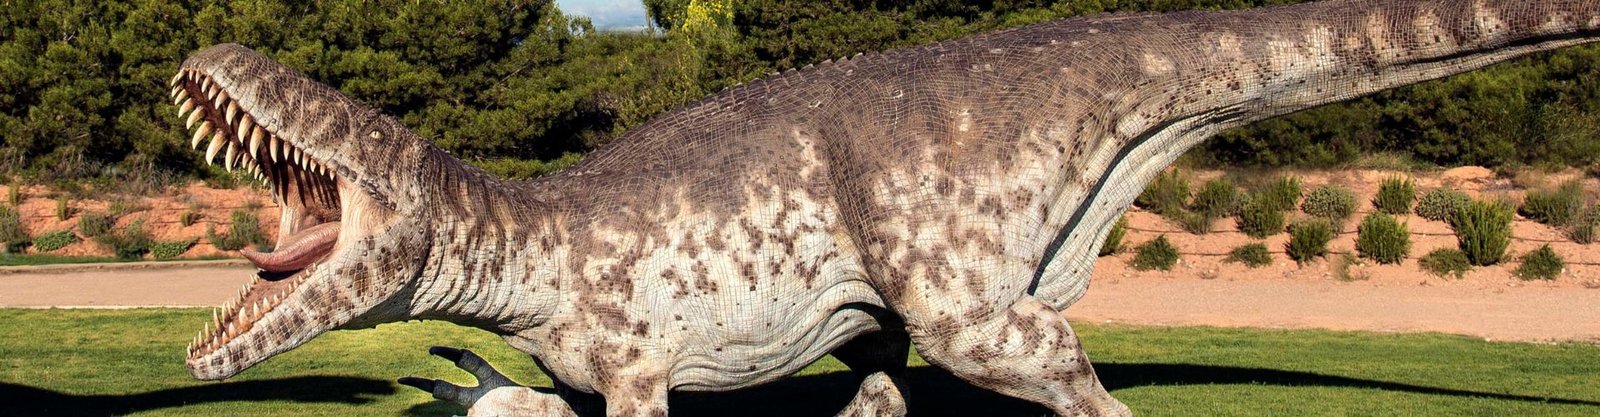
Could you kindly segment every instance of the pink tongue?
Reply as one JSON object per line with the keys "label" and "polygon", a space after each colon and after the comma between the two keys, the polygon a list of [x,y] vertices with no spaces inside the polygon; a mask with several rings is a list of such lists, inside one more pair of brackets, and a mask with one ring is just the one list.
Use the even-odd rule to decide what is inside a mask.
{"label": "pink tongue", "polygon": [[305,229],[286,237],[280,237],[278,246],[272,253],[264,253],[250,249],[242,249],[240,253],[261,269],[270,272],[287,272],[303,269],[329,252],[338,238],[340,222],[327,222]]}

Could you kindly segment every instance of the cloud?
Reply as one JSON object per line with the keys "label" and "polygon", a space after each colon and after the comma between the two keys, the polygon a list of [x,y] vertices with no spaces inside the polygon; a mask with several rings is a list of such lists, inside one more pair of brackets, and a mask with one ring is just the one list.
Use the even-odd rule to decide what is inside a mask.
{"label": "cloud", "polygon": [[621,30],[643,28],[646,24],[646,15],[644,6],[641,0],[556,0],[557,5],[565,14],[588,17],[594,24],[596,29],[605,30]]}

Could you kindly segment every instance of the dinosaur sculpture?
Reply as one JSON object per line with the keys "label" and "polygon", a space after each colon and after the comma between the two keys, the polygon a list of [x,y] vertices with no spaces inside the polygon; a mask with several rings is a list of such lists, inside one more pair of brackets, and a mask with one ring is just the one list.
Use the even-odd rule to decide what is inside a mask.
{"label": "dinosaur sculpture", "polygon": [[270,185],[283,210],[276,253],[245,252],[262,272],[188,347],[187,366],[197,379],[223,379],[326,332],[410,319],[437,319],[485,329],[532,356],[559,385],[553,390],[517,386],[467,350],[433,349],[482,379],[470,388],[415,377],[401,381],[469,406],[474,415],[571,415],[585,411],[577,393],[598,393],[609,416],[665,415],[668,391],[725,391],[773,381],[831,352],[864,377],[845,414],[900,415],[906,411],[895,380],[913,343],[928,361],[986,389],[1038,403],[1061,415],[1129,415],[1102,387],[1061,311],[1085,293],[1097,248],[1111,225],[1147,181],[1184,151],[1220,130],[1277,115],[1477,68],[1524,54],[1593,41],[1600,36],[1600,0],[1332,0],[1299,5],[1238,11],[1106,16],[1065,20],[831,62],[742,85],[655,119],[557,175],[528,181],[499,179],[455,160],[387,116],[242,46],[218,45],[192,55],[172,80],[172,96],[209,160],[254,173]]}

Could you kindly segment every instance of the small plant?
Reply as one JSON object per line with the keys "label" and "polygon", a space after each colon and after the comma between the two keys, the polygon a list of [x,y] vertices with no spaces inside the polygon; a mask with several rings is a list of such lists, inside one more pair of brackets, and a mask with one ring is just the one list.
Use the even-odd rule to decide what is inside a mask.
{"label": "small plant", "polygon": [[1205,212],[1199,212],[1184,210],[1183,210],[1163,216],[1175,221],[1187,232],[1195,234],[1205,234],[1209,233],[1216,218]]}
{"label": "small plant", "polygon": [[1472,200],[1464,193],[1451,189],[1440,188],[1429,191],[1420,198],[1415,208],[1415,213],[1422,218],[1435,221],[1448,222],[1453,221],[1456,209]]}
{"label": "small plant", "polygon": [[1415,183],[1409,179],[1401,177],[1391,177],[1382,181],[1377,195],[1374,200],[1375,208],[1384,213],[1394,215],[1401,215],[1409,213],[1412,205],[1416,198]]}
{"label": "small plant", "polygon": [[1364,270],[1353,270],[1351,266],[1362,266],[1361,261],[1354,256],[1348,253],[1342,253],[1331,263],[1333,276],[1340,281],[1346,282],[1363,281],[1369,280],[1371,277],[1371,273]]}
{"label": "small plant", "polygon": [[1334,235],[1332,225],[1327,219],[1319,218],[1315,218],[1307,220],[1301,220],[1288,228],[1291,238],[1286,247],[1286,251],[1291,259],[1302,265],[1318,258],[1325,257],[1328,252],[1327,245]]}
{"label": "small plant", "polygon": [[1327,219],[1334,223],[1341,223],[1355,212],[1356,202],[1353,192],[1347,189],[1330,185],[1326,185],[1317,188],[1308,194],[1301,207],[1304,212],[1313,216]]}
{"label": "small plant", "polygon": [[188,227],[197,223],[202,217],[201,213],[194,211],[186,211],[179,216],[179,223],[184,227]]}
{"label": "small plant", "polygon": [[1564,260],[1553,250],[1548,243],[1539,248],[1520,257],[1521,264],[1515,271],[1515,275],[1524,280],[1554,280],[1564,269]]}
{"label": "small plant", "polygon": [[1177,248],[1163,235],[1136,248],[1136,257],[1129,263],[1137,270],[1144,271],[1155,270],[1170,271],[1176,264],[1180,256]]}
{"label": "small plant", "polygon": [[1122,251],[1127,230],[1127,226],[1126,216],[1119,218],[1117,222],[1111,227],[1102,246],[1099,251],[1098,255],[1102,257],[1116,254]]}
{"label": "small plant", "polygon": [[64,221],[71,217],[73,213],[70,205],[70,201],[67,195],[63,194],[56,198],[55,215],[58,220]]}
{"label": "small plant", "polygon": [[253,198],[247,200],[243,206],[246,211],[255,212],[260,210],[264,208],[264,204],[259,200]]}
{"label": "small plant", "polygon": [[7,201],[11,207],[19,207],[22,201],[21,186],[18,184],[13,184],[8,187]]}
{"label": "small plant", "polygon": [[1204,183],[1189,205],[1189,209],[1212,218],[1219,218],[1235,213],[1241,201],[1241,195],[1236,186],[1230,181],[1224,178],[1217,178]]}
{"label": "small plant", "polygon": [[1497,264],[1502,261],[1510,240],[1510,227],[1513,216],[1511,205],[1501,202],[1474,200],[1456,210],[1455,219],[1452,224],[1458,237],[1459,246],[1473,265],[1482,266]]}
{"label": "small plant", "polygon": [[1189,197],[1189,183],[1186,174],[1179,170],[1175,169],[1160,173],[1151,184],[1136,198],[1136,202],[1139,206],[1158,214],[1165,215],[1181,211]]}
{"label": "small plant", "polygon": [[108,213],[114,217],[121,217],[132,213],[150,210],[150,206],[133,198],[117,198],[110,203],[107,209]]}
{"label": "small plant", "polygon": [[1285,212],[1292,210],[1298,205],[1302,191],[1301,181],[1297,177],[1287,176],[1280,176],[1266,187],[1254,193],[1253,200],[1258,201],[1270,210]]}
{"label": "small plant", "polygon": [[69,230],[58,230],[60,231],[49,232],[35,237],[32,242],[33,249],[39,252],[51,252],[79,242],[81,240]]}
{"label": "small plant", "polygon": [[108,234],[116,221],[116,218],[106,213],[94,212],[89,212],[82,215],[79,220],[79,231],[84,237],[93,238]]}
{"label": "small plant", "polygon": [[16,253],[20,252],[33,242],[26,228],[21,221],[20,213],[13,208],[0,206],[0,252],[7,253]]}
{"label": "small plant", "polygon": [[1584,207],[1584,197],[1581,183],[1575,179],[1552,189],[1529,190],[1519,211],[1523,216],[1540,223],[1557,226],[1563,226],[1571,224],[1581,215]]}
{"label": "small plant", "polygon": [[1440,248],[1429,253],[1419,260],[1419,265],[1426,270],[1435,275],[1441,277],[1453,276],[1458,279],[1463,278],[1465,273],[1470,270],[1471,264],[1464,252],[1454,248]]}
{"label": "small plant", "polygon": [[138,259],[150,252],[153,240],[150,234],[144,230],[144,221],[140,219],[133,222],[125,229],[119,232],[103,234],[94,238],[95,242],[113,251],[117,258],[127,260]]}
{"label": "small plant", "polygon": [[1238,214],[1238,226],[1241,232],[1255,238],[1265,238],[1284,231],[1286,221],[1284,212],[1272,208],[1269,203],[1264,202],[1257,196],[1248,199],[1241,207]]}
{"label": "small plant", "polygon": [[1238,263],[1242,263],[1251,268],[1256,268],[1271,265],[1272,261],[1269,250],[1265,244],[1259,243],[1254,243],[1241,246],[1232,250],[1223,262]]}
{"label": "small plant", "polygon": [[1411,247],[1410,234],[1407,225],[1398,221],[1391,215],[1380,213],[1372,213],[1365,217],[1359,226],[1356,248],[1361,257],[1371,259],[1381,264],[1396,264],[1401,262],[1409,255]]}
{"label": "small plant", "polygon": [[229,233],[225,235],[217,235],[213,230],[208,228],[206,235],[207,241],[220,250],[230,251],[242,249],[248,244],[265,245],[267,241],[265,235],[261,232],[258,219],[253,213],[241,210],[237,210],[232,213]]}
{"label": "small plant", "polygon": [[1597,229],[1600,229],[1600,206],[1590,205],[1584,211],[1566,230],[1567,237],[1578,244],[1591,244],[1600,239],[1600,234],[1597,234]]}
{"label": "small plant", "polygon": [[163,260],[173,259],[180,256],[194,246],[196,242],[193,238],[187,240],[165,241],[154,243],[150,248],[150,253],[153,258]]}

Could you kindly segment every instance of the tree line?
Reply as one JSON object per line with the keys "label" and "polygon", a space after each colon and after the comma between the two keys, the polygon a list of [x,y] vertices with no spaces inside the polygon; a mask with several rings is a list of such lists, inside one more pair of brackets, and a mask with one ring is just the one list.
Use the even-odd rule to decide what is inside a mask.
{"label": "tree line", "polygon": [[[264,0],[222,2],[146,0],[0,1],[0,80],[0,175],[40,182],[94,179],[159,183],[224,175],[187,148],[186,136],[166,98],[165,82],[188,54],[215,43],[234,42],[249,46],[392,115],[444,149],[498,173],[526,178],[560,168],[653,116],[722,89],[778,71],[860,53],[933,42],[1003,28],[1092,13],[1241,8],[1295,2],[1282,0],[896,0],[645,0],[656,29],[640,33],[598,32],[587,19],[564,15],[552,2],[528,0],[457,2],[439,0],[295,2]],[[1191,153],[1190,159],[1231,165],[1324,166],[1343,164],[1374,151],[1397,153],[1435,164],[1534,164],[1588,166],[1600,163],[1600,48],[1590,46],[1549,53],[1465,75],[1300,113],[1230,131]]]}

